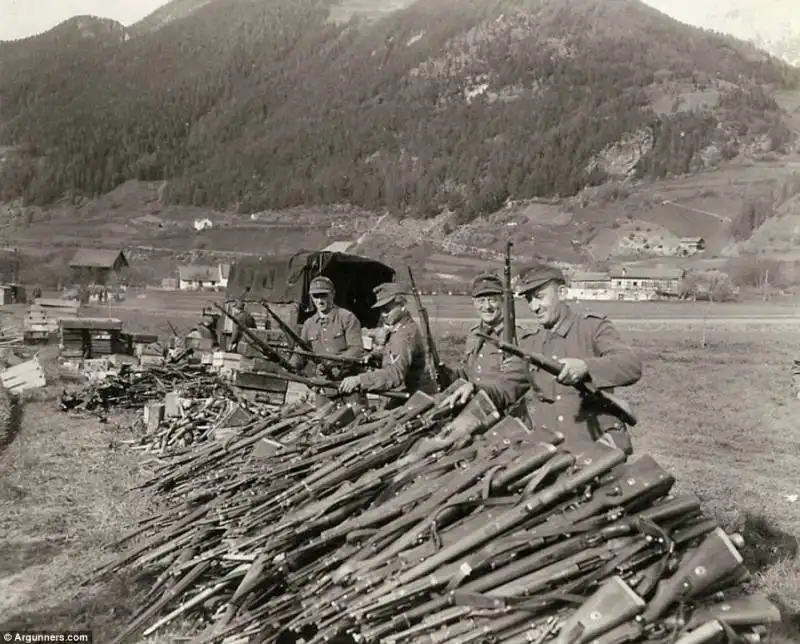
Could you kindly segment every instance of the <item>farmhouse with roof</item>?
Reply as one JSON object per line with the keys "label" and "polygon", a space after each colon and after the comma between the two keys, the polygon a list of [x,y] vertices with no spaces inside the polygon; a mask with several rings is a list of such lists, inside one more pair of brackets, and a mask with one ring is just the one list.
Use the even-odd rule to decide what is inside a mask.
{"label": "farmhouse with roof", "polygon": [[575,272],[568,279],[568,298],[580,300],[643,300],[679,298],[684,273],[684,269],[667,267],[644,267],[629,266],[615,268],[607,273],[599,272]]}
{"label": "farmhouse with roof", "polygon": [[183,265],[178,268],[178,280],[180,290],[199,290],[205,288],[226,288],[227,286],[230,269],[230,265],[221,263],[215,266],[194,264],[190,265]]}
{"label": "farmhouse with roof", "polygon": [[123,269],[130,267],[123,251],[119,250],[93,249],[80,249],[76,253],[68,265],[73,271],[75,282],[80,284],[105,286],[113,282],[119,282]]}

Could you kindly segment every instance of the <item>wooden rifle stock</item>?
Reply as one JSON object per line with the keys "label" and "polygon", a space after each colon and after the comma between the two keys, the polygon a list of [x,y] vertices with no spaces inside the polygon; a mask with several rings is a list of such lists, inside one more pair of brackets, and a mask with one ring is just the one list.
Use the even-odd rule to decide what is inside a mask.
{"label": "wooden rifle stock", "polygon": [[411,268],[407,266],[410,288],[423,328],[427,350],[427,358],[429,375],[433,378],[439,392],[443,391],[448,385],[446,373],[442,363],[431,331],[428,313],[422,302],[418,289],[417,289]]}
{"label": "wooden rifle stock", "polygon": [[[584,394],[598,400],[606,410],[628,425],[635,426],[638,421],[627,401],[609,392],[599,389],[590,382],[581,382],[574,387]],[[553,376],[558,376],[564,366],[556,360],[551,359],[540,353],[529,353],[522,351],[519,347],[505,342],[501,342],[492,336],[481,333],[476,333],[477,336],[496,345],[503,351],[516,356],[534,365]]]}
{"label": "wooden rifle stock", "polygon": [[503,304],[504,308],[503,337],[503,341],[508,344],[517,344],[514,296],[511,287],[511,248],[514,242],[508,241],[506,244],[504,274],[504,299]]}
{"label": "wooden rifle stock", "polygon": [[[309,387],[322,388],[329,388],[336,389],[341,382],[337,381],[309,378],[290,373],[270,373],[269,377],[290,382],[294,382],[304,384]],[[409,399],[410,395],[404,392],[386,391],[381,392],[377,391],[373,392],[365,392],[384,397],[405,401]]]}

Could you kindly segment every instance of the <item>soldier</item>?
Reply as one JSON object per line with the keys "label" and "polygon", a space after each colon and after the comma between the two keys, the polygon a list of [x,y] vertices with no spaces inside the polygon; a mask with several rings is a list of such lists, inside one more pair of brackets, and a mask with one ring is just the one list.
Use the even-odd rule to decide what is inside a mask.
{"label": "soldier", "polygon": [[[312,280],[309,289],[310,297],[317,312],[305,321],[301,330],[300,337],[310,344],[312,353],[334,355],[351,358],[361,358],[364,353],[361,324],[353,313],[334,304],[335,290],[333,283],[328,277],[318,276]],[[332,365],[328,363],[319,363],[316,368],[316,376],[337,379],[344,375],[344,370],[341,365]],[[295,370],[303,369],[308,360],[303,356],[296,354],[289,360]],[[317,391],[317,405],[322,406],[329,400],[322,391]],[[363,403],[365,400],[363,396],[351,396],[347,401]]]}
{"label": "soldier", "polygon": [[[386,335],[385,343],[379,348],[381,359],[381,368],[345,378],[340,384],[339,391],[343,393],[350,393],[354,391],[380,392],[385,391],[404,391],[410,394],[420,390],[433,395],[436,390],[435,384],[426,371],[426,350],[419,328],[407,309],[406,300],[398,284],[392,283],[384,283],[375,288],[376,301],[372,308],[379,308]],[[387,409],[394,406],[391,402],[386,405]]]}
{"label": "soldier", "polygon": [[[473,305],[480,318],[480,322],[469,330],[465,345],[465,353],[460,365],[450,373],[451,380],[462,378],[481,388],[485,388],[491,396],[495,388],[491,386],[501,377],[506,386],[514,384],[519,395],[523,394],[528,383],[528,365],[518,357],[506,355],[494,345],[483,340],[475,333],[483,333],[502,340],[504,327],[503,312],[503,282],[498,276],[491,274],[481,274],[474,279],[472,285],[472,297]],[[517,325],[517,337],[526,331]]]}
{"label": "soldier", "polygon": [[[613,387],[632,385],[640,379],[643,365],[631,347],[626,344],[613,324],[605,315],[569,305],[563,301],[566,293],[566,280],[560,268],[543,264],[535,264],[521,270],[517,292],[525,297],[539,326],[520,335],[518,344],[522,350],[531,353],[542,353],[563,364],[563,369],[556,379],[537,369],[530,374],[529,392],[533,405],[533,421],[536,425],[563,433],[567,442],[582,442],[601,439],[606,443],[632,453],[631,442],[625,424],[597,407],[572,386],[589,380],[598,388],[611,391]],[[520,383],[506,379],[492,384],[487,392],[502,410],[517,399]],[[474,389],[474,384],[468,383],[450,397],[454,404],[465,401]]]}
{"label": "soldier", "polygon": [[242,326],[251,329],[256,329],[256,322],[254,316],[246,309],[246,302],[243,300],[237,303],[233,308],[232,314],[239,323],[234,329],[228,349],[231,352],[236,352],[240,341],[243,336]]}

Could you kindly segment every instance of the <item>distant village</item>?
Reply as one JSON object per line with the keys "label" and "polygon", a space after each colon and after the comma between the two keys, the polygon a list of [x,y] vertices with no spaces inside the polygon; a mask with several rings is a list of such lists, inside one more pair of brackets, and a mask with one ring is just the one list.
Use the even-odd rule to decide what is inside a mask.
{"label": "distant village", "polygon": [[[642,301],[687,298],[684,280],[686,273],[685,269],[667,266],[650,267],[622,264],[603,272],[568,271],[568,298],[578,300],[611,300]],[[102,303],[121,294],[125,289],[125,271],[131,266],[124,250],[82,249],[76,252],[69,264],[71,270],[72,292],[63,294],[65,298]],[[164,290],[187,291],[223,291],[227,288],[231,267],[229,263],[220,262],[211,264],[192,263],[178,266],[174,274],[163,277],[157,286]],[[704,243],[701,238],[683,241],[686,256],[703,250]],[[13,294],[11,286],[5,286],[0,293],[0,302],[4,304],[14,300],[19,301],[19,293]],[[325,249],[334,252],[347,252],[346,243],[335,242]],[[439,293],[429,288],[429,294],[458,294],[462,289],[456,287],[448,291],[441,287]]]}

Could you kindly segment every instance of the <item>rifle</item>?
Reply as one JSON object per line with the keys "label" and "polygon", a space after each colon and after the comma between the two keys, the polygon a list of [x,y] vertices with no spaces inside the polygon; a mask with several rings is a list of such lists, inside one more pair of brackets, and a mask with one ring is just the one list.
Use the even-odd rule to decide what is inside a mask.
{"label": "rifle", "polygon": [[504,318],[503,341],[508,344],[517,344],[516,334],[515,307],[513,293],[511,287],[511,248],[514,242],[508,241],[506,243],[505,261],[504,278],[504,294],[503,298]]}
{"label": "rifle", "polygon": [[422,324],[427,346],[427,359],[429,375],[433,378],[437,386],[438,392],[443,391],[448,385],[446,373],[444,366],[440,359],[431,330],[427,309],[423,306],[419,292],[417,289],[411,268],[407,267],[410,285],[410,289]]}
{"label": "rifle", "polygon": [[271,317],[294,344],[300,347],[305,351],[311,352],[312,348],[310,343],[304,340],[282,319],[273,311],[265,299],[261,298],[260,297],[259,302]]}
{"label": "rifle", "polygon": [[[630,426],[635,426],[638,421],[627,401],[609,392],[599,389],[589,382],[581,382],[574,386],[578,391],[588,397],[596,400],[608,411]],[[508,343],[499,341],[494,337],[481,333],[476,333],[477,336],[498,346],[502,351],[510,353],[538,367],[544,371],[554,376],[558,376],[563,367],[558,361],[550,359],[540,353],[526,353],[516,346]]]}
{"label": "rifle", "polygon": [[170,320],[167,320],[167,325],[169,326],[170,330],[172,333],[173,337],[177,338],[179,337],[179,333],[178,332]]}
{"label": "rifle", "polygon": [[330,362],[351,366],[368,366],[369,362],[373,356],[366,356],[363,358],[354,358],[329,354],[318,354],[307,350],[295,348],[288,348],[284,346],[270,344],[269,346],[276,348],[280,348],[291,353],[302,356],[319,363]]}
{"label": "rifle", "polygon": [[[274,372],[269,374],[270,377],[279,380],[304,384],[309,387],[318,388],[337,389],[340,383],[338,381],[313,378],[309,378],[291,373],[276,373]],[[409,394],[404,392],[385,391],[381,392],[376,391],[364,393],[372,393],[383,397],[405,401],[409,399]]]}
{"label": "rifle", "polygon": [[211,303],[218,309],[228,318],[232,321],[237,329],[241,330],[244,336],[264,354],[264,356],[280,365],[289,372],[293,372],[294,370],[290,363],[262,339],[255,335],[252,331],[242,324],[231,314],[222,307],[216,303]]}

